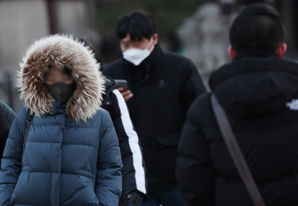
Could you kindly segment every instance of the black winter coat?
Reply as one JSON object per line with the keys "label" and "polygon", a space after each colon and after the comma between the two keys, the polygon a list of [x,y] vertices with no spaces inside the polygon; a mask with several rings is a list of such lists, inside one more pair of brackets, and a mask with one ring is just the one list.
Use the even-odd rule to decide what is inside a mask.
{"label": "black winter coat", "polygon": [[[227,112],[229,120],[242,151],[254,178],[267,205],[298,205],[298,64],[287,61],[265,52],[263,57],[253,57],[261,55],[250,52],[244,56],[240,54],[233,62],[222,67],[211,76],[210,86]],[[211,105],[210,94],[206,94],[196,100],[190,110],[183,131],[179,146],[177,164],[177,179],[184,197],[190,206],[209,205],[232,206],[230,205],[253,206],[252,202],[237,171],[219,130]]]}
{"label": "black winter coat", "polygon": [[122,202],[127,201],[127,197],[129,193],[136,190],[146,195],[146,189],[145,168],[138,136],[133,127],[125,101],[122,95],[118,90],[115,82],[111,79],[105,77],[105,93],[103,97],[102,107],[108,111],[111,116],[116,131],[118,136],[122,159],[123,165],[122,173],[123,177],[123,183]]}
{"label": "black winter coat", "polygon": [[171,53],[163,52],[157,44],[150,56],[146,59],[137,67],[125,60],[121,59],[113,63],[104,69],[104,74],[115,79],[127,79],[128,85],[134,96],[127,103],[133,123],[138,133],[142,146],[147,171],[148,187],[149,192],[159,189],[168,188],[176,185],[175,175],[176,154],[178,142],[180,138],[182,127],[186,117],[186,114],[193,100],[201,94],[205,92],[201,79],[195,67],[191,61],[183,57]]}

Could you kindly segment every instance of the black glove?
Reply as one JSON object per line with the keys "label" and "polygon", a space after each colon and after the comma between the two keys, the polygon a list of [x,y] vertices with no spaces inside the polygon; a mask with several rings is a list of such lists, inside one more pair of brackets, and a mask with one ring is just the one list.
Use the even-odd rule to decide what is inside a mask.
{"label": "black glove", "polygon": [[129,192],[128,198],[130,199],[130,204],[131,202],[132,206],[139,206],[144,200],[144,194],[136,190],[134,192],[133,190],[130,194]]}

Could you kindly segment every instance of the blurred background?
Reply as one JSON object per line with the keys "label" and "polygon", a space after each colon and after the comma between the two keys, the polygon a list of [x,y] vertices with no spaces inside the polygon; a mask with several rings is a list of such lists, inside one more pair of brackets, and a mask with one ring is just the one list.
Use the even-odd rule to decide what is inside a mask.
{"label": "blurred background", "polygon": [[160,38],[160,44],[164,50],[178,53],[191,59],[197,67],[206,85],[209,77],[210,73],[229,60],[226,49],[229,44],[228,37],[228,29],[235,15],[247,5],[257,2],[263,2],[273,5],[280,13],[284,20],[287,32],[288,58],[294,61],[298,61],[298,0],[178,0],[55,0],[0,0],[0,99],[5,102],[17,112],[21,109],[22,103],[19,99],[16,85],[17,73],[20,69],[19,64],[28,47],[35,40],[48,35],[59,33],[88,38],[99,50],[106,64],[111,62],[121,57],[119,43],[116,34],[116,26],[119,18],[135,10],[141,9],[153,14]]}

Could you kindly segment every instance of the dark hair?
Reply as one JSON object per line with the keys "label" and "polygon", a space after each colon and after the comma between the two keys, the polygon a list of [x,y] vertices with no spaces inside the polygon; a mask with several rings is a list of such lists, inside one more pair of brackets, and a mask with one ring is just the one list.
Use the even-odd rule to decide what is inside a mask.
{"label": "dark hair", "polygon": [[153,19],[151,15],[148,13],[144,11],[137,11],[123,17],[118,21],[117,30],[117,34],[119,39],[121,39],[125,38],[127,34],[130,34],[131,40],[141,41],[144,38],[149,39],[156,33],[157,33],[156,27]]}
{"label": "dark hair", "polygon": [[276,51],[282,42],[283,43],[285,40],[285,29],[281,19],[278,13],[272,6],[265,4],[260,3],[256,3],[249,6],[244,9],[236,18],[232,24],[229,32],[229,36],[230,42],[234,50],[237,51],[251,49],[265,50]]}

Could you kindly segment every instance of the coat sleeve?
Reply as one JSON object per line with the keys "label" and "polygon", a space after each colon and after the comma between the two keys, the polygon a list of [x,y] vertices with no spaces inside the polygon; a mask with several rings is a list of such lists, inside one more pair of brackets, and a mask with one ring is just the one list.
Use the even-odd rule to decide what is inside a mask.
{"label": "coat sleeve", "polygon": [[122,189],[122,176],[121,172],[122,166],[121,156],[117,136],[111,119],[108,113],[103,110],[102,117],[104,128],[100,138],[101,140],[98,156],[98,167],[96,185],[96,194],[99,200],[101,206],[107,206],[118,205],[119,199],[121,195]]}
{"label": "coat sleeve", "polygon": [[21,162],[23,146],[23,140],[25,129],[27,112],[25,107],[20,111],[12,125],[6,144],[3,155],[3,158],[1,162],[0,181],[0,205],[3,206],[9,205],[10,200],[14,189],[21,171]]}
{"label": "coat sleeve", "polygon": [[182,87],[181,91],[182,103],[184,106],[185,111],[187,112],[192,103],[197,97],[206,92],[206,90],[201,78],[195,66],[192,62],[191,60],[187,60],[183,67],[183,69],[181,75]]}
{"label": "coat sleeve", "polygon": [[198,114],[196,102],[195,102],[188,114],[186,122],[183,129],[181,139],[179,144],[178,151],[176,175],[177,181],[180,188],[183,196],[187,202],[191,206],[195,206],[206,205],[210,206],[214,205],[214,184],[213,169],[210,156],[208,144],[205,138],[199,122],[197,118]]}
{"label": "coat sleeve", "polygon": [[123,171],[122,169],[123,177],[123,181],[124,195],[127,196],[131,191],[137,190],[146,195],[145,174],[144,163],[138,136],[133,127],[127,107],[124,99],[120,92],[116,89],[111,93],[112,109],[110,112],[119,140],[122,158],[123,164]]}
{"label": "coat sleeve", "polygon": [[0,106],[2,109],[9,124],[11,126],[16,116],[15,112],[7,105],[3,102],[0,99]]}

